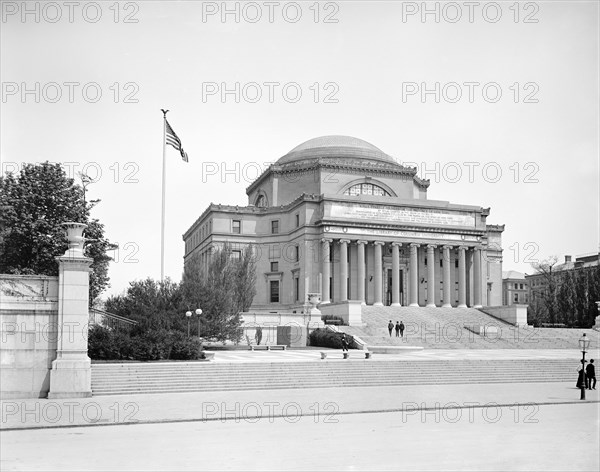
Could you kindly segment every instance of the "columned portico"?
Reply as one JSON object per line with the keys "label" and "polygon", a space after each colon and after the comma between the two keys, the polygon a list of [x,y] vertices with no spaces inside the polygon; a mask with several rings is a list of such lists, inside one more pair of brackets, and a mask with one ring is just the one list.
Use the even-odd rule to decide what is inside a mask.
{"label": "columned portico", "polygon": [[442,307],[447,308],[451,308],[451,264],[450,251],[452,247],[448,245],[444,245],[443,248],[443,289],[443,303]]}
{"label": "columned portico", "polygon": [[482,308],[481,299],[482,299],[481,286],[482,288],[481,279],[481,251],[479,247],[475,247],[473,251],[473,274],[474,278],[473,282],[474,296],[473,303],[473,308]]}
{"label": "columned portico", "polygon": [[467,308],[466,301],[466,246],[459,246],[459,266],[458,270],[459,292],[459,301],[458,308]]}
{"label": "columned portico", "polygon": [[435,265],[435,250],[436,246],[431,244],[427,246],[428,273],[427,286],[427,307],[436,307],[435,300]]}
{"label": "columned portico", "polygon": [[357,286],[357,298],[362,304],[366,304],[365,300],[365,247],[368,241],[358,240],[357,243],[357,279],[358,277]]}
{"label": "columned portico", "polygon": [[383,294],[383,283],[382,279],[383,275],[382,260],[382,247],[384,243],[379,241],[375,241],[374,244],[374,278],[375,282],[374,305],[377,306],[383,306],[382,300]]}
{"label": "columned portico", "polygon": [[322,266],[321,270],[322,276],[322,285],[321,289],[322,293],[321,298],[321,303],[330,303],[330,270],[331,266],[330,261],[330,256],[331,244],[332,240],[327,238],[323,238],[322,240],[321,262]]}
{"label": "columned portico", "polygon": [[419,244],[411,243],[410,246],[410,260],[409,264],[410,282],[410,302],[409,306],[414,307],[418,307],[418,282],[419,284],[418,275],[418,250]]}
{"label": "columned portico", "polygon": [[350,241],[345,239],[339,240],[340,252],[340,278],[339,285],[340,301],[348,301],[348,245]]}
{"label": "columned portico", "polygon": [[392,242],[392,306],[400,306],[400,269],[399,250],[401,243]]}

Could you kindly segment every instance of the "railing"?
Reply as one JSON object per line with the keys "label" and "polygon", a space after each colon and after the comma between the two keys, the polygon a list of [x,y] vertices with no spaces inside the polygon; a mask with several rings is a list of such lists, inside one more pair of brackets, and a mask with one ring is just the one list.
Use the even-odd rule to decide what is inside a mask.
{"label": "railing", "polygon": [[133,326],[138,324],[137,321],[133,320],[95,308],[89,308],[89,326],[99,325],[112,330],[125,329],[129,329]]}

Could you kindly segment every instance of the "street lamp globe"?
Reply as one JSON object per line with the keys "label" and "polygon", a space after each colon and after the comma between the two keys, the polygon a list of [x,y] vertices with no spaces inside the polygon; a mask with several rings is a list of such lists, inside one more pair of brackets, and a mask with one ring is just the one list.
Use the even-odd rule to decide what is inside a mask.
{"label": "street lamp globe", "polygon": [[192,312],[191,311],[187,311],[186,313],[186,317],[190,318],[192,316]]}
{"label": "street lamp globe", "polygon": [[200,309],[196,309],[195,312],[197,316],[198,314],[198,316],[202,314],[202,310]]}
{"label": "street lamp globe", "polygon": [[584,333],[578,342],[579,344],[579,346],[582,351],[582,352],[586,352],[590,345],[591,340],[587,338],[585,333]]}

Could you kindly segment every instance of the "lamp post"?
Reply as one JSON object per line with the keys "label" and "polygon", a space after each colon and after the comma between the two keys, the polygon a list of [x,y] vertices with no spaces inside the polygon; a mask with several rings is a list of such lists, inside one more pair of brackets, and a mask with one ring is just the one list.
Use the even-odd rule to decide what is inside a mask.
{"label": "lamp post", "polygon": [[585,387],[586,389],[585,381],[586,377],[585,366],[585,355],[587,350],[590,344],[590,340],[586,338],[586,334],[584,333],[578,342],[583,355],[581,363],[582,365],[582,379],[580,384],[581,392],[580,400],[586,400],[585,393]]}
{"label": "lamp post", "polygon": [[[185,314],[187,318],[188,322],[188,323],[187,335],[189,339],[190,333],[190,320],[193,314],[192,311],[187,311]],[[195,310],[195,313],[198,317],[198,336],[200,336],[200,315],[202,314],[202,310],[198,308],[198,309]]]}

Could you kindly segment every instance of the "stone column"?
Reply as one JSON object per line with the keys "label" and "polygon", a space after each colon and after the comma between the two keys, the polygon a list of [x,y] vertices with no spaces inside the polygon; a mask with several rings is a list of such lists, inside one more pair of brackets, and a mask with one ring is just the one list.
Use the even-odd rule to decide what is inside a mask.
{"label": "stone column", "polygon": [[345,239],[339,240],[340,244],[340,301],[347,301],[348,299],[348,244],[350,241]]}
{"label": "stone column", "polygon": [[357,243],[357,274],[358,280],[357,285],[358,289],[357,294],[357,299],[361,301],[362,304],[366,304],[365,300],[365,246],[368,242],[359,240]]}
{"label": "stone column", "polygon": [[400,306],[400,269],[399,250],[401,243],[392,242],[392,306]]}
{"label": "stone column", "polygon": [[385,243],[377,241],[374,244],[374,260],[374,273],[375,283],[374,306],[382,306],[382,295],[383,284],[382,278],[383,274],[382,261],[382,247]]}
{"label": "stone column", "polygon": [[59,264],[58,336],[56,358],[52,363],[50,374],[50,386],[48,397],[52,399],[63,398],[88,397],[92,396],[91,383],[91,362],[88,356],[87,334],[89,319],[89,269],[93,260],[84,256],[83,251],[84,240],[82,233],[87,224],[69,222],[65,223],[69,248],[64,255],[56,258]]}
{"label": "stone column", "polygon": [[436,246],[431,244],[427,246],[428,272],[427,287],[428,301],[426,307],[436,307],[435,300],[435,265],[435,250]]}
{"label": "stone column", "polygon": [[322,285],[321,289],[322,293],[321,299],[321,303],[324,304],[330,303],[330,271],[331,267],[330,260],[330,255],[331,245],[332,239],[324,238],[320,241],[322,241],[321,261],[322,267]]}
{"label": "stone column", "polygon": [[410,259],[409,263],[410,281],[410,302],[409,306],[418,307],[418,286],[419,282],[418,277],[418,250],[419,244],[411,243],[410,246]]}
{"label": "stone column", "polygon": [[451,264],[450,251],[452,247],[444,244],[443,249],[443,298],[444,298],[442,307],[449,308],[451,307],[451,295],[452,291],[451,278]]}
{"label": "stone column", "polygon": [[459,294],[459,301],[458,308],[467,308],[466,301],[466,250],[465,246],[459,246],[459,266],[458,270]]}
{"label": "stone column", "polygon": [[481,248],[477,247],[473,249],[474,267],[473,279],[474,295],[474,304],[473,308],[482,308],[482,297],[481,290],[482,286],[481,282],[481,273],[482,275],[481,266]]}

